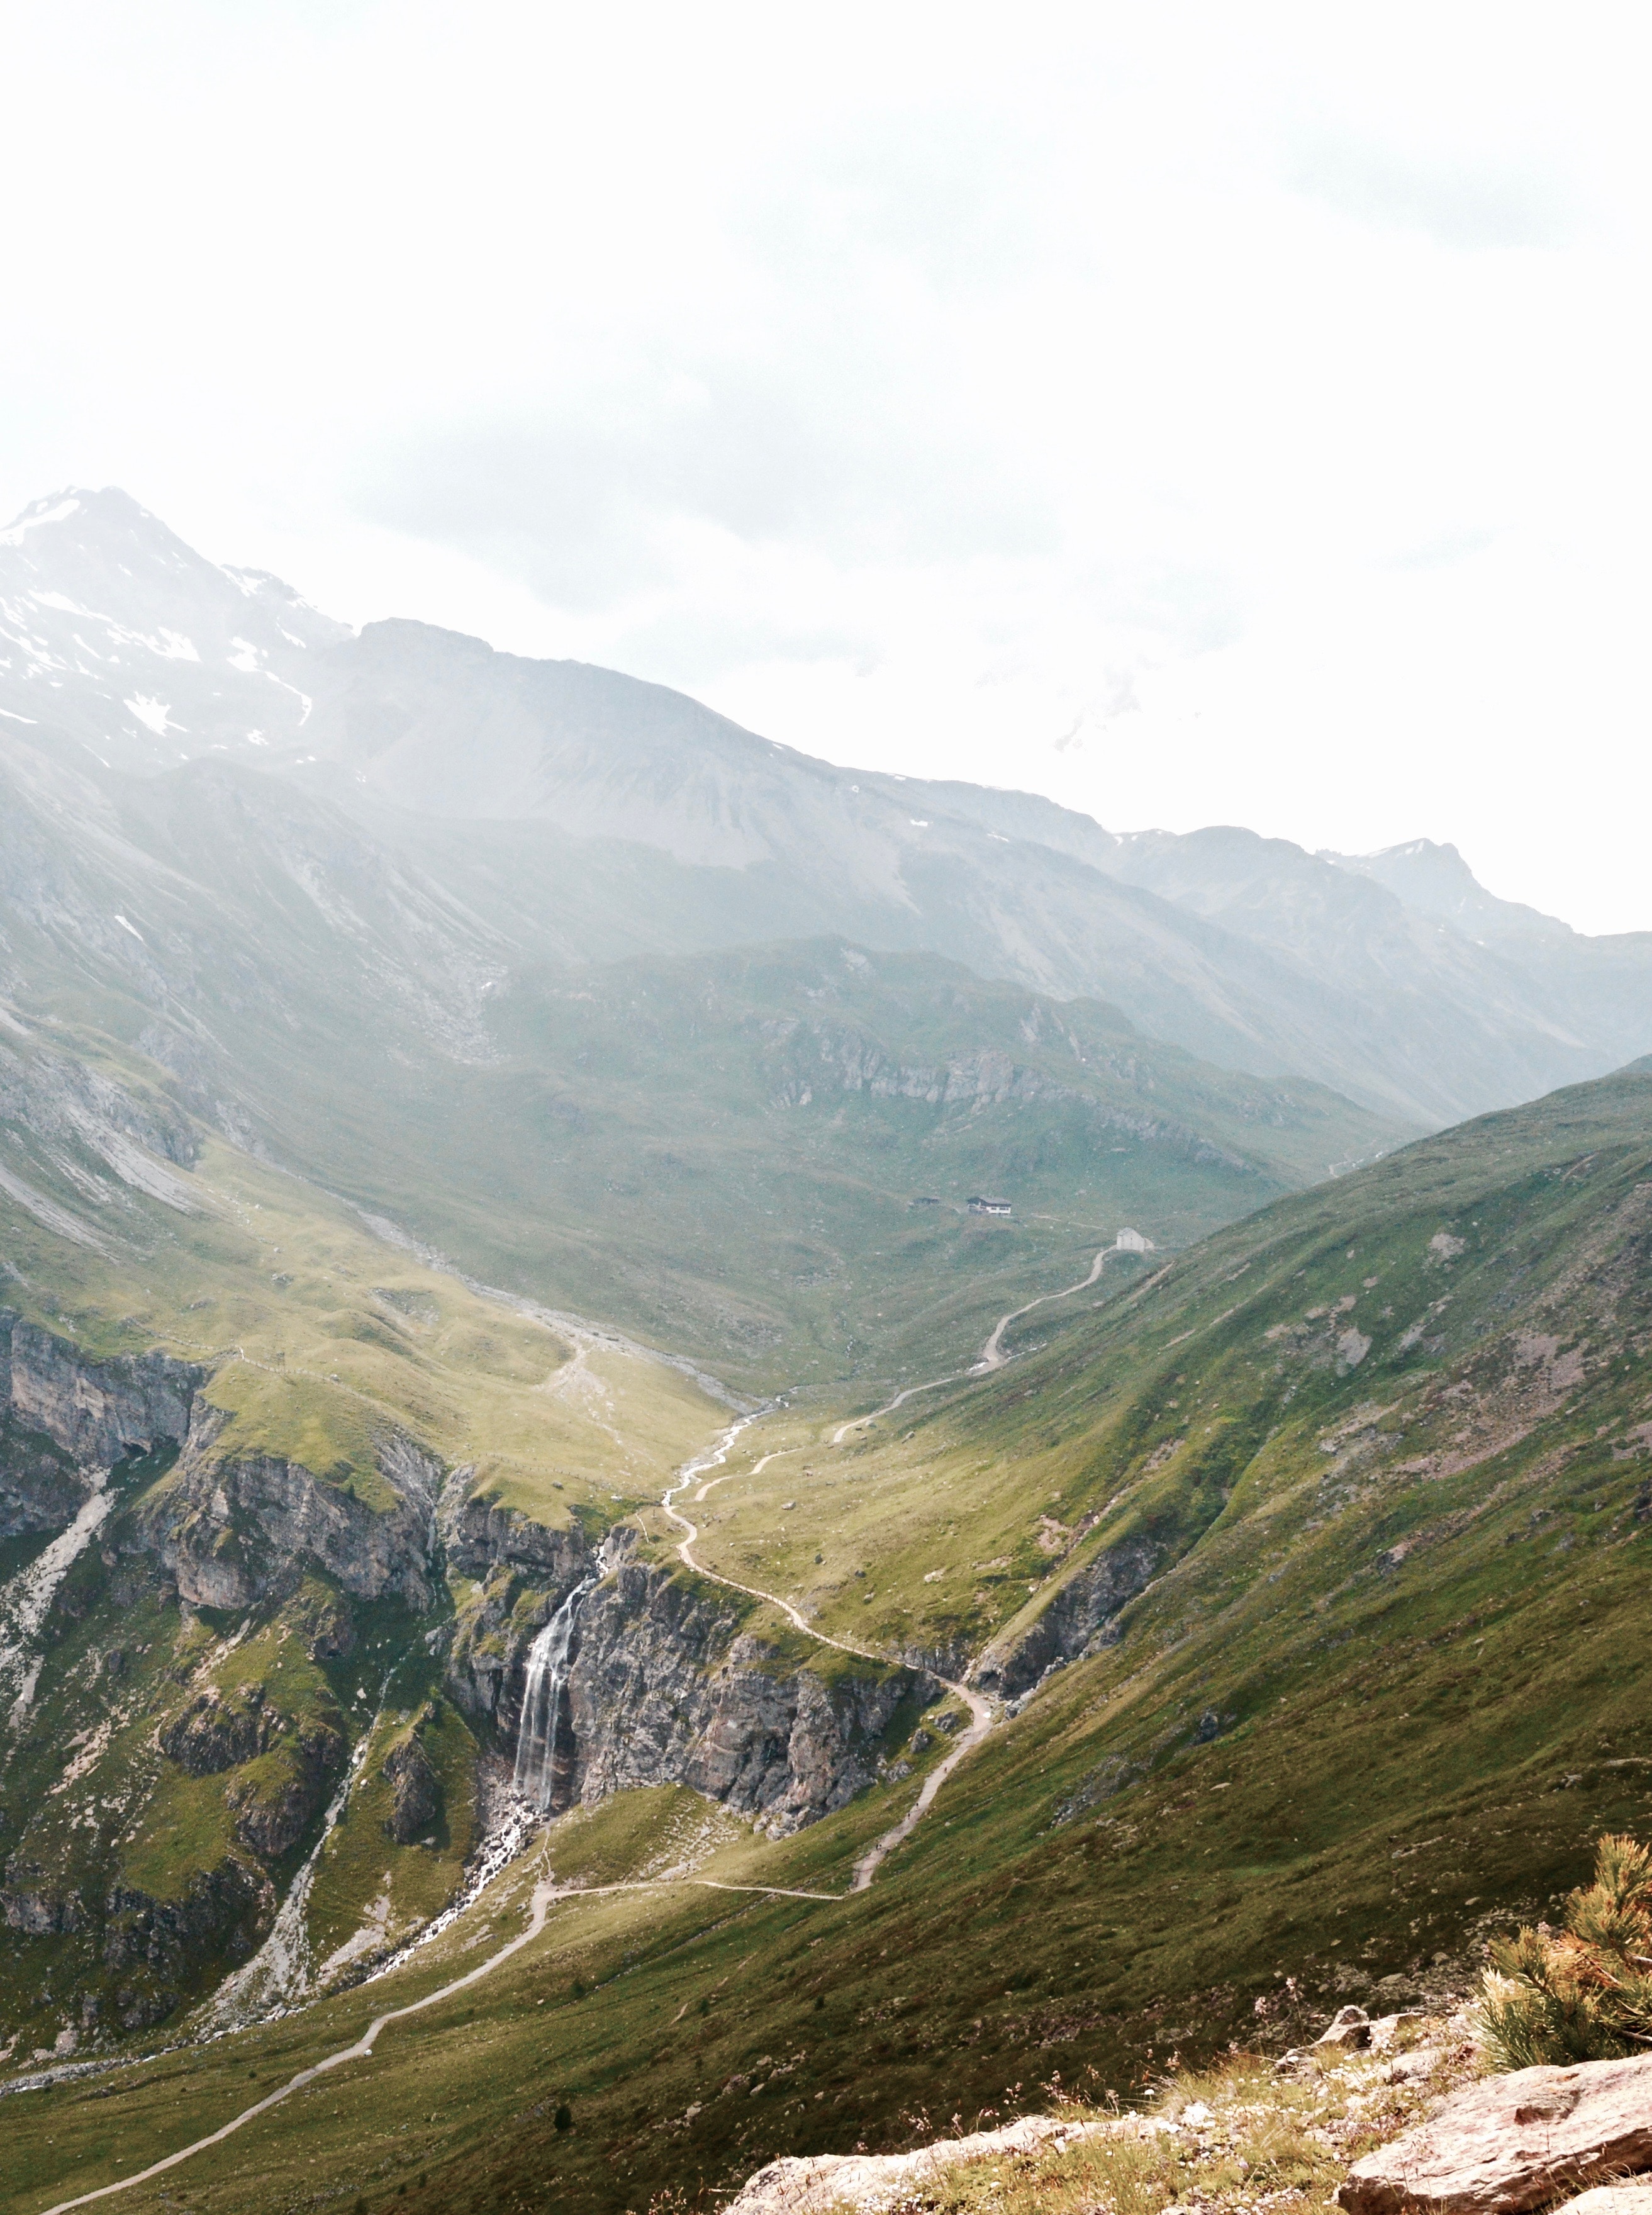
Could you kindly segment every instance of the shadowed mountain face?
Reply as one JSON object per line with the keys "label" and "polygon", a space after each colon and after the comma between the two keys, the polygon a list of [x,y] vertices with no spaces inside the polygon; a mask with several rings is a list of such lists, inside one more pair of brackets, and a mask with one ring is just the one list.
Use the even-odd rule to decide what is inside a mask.
{"label": "shadowed mountain face", "polygon": [[64,494],[30,510],[0,543],[0,703],[12,727],[49,752],[76,739],[104,762],[141,773],[211,753],[257,764],[330,798],[483,923],[540,957],[587,961],[833,932],[872,948],[933,951],[1049,995],[1106,999],[1147,1032],[1231,1068],[1308,1077],[1404,1123],[1438,1124],[1606,1071],[1652,1046],[1652,933],[1593,941],[1484,893],[1451,850],[1420,843],[1366,859],[1319,856],[1238,829],[1123,837],[1034,796],[838,769],[750,733],[676,692],[581,664],[528,661],[419,623],[386,622],[349,637],[272,580],[206,563],[121,494]]}

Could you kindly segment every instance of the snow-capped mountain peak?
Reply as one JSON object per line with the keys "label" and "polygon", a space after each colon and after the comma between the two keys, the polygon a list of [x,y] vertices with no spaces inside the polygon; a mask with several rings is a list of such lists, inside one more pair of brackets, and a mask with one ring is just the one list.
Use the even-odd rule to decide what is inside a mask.
{"label": "snow-capped mountain peak", "polygon": [[43,739],[68,734],[109,766],[150,771],[205,752],[236,753],[297,736],[310,710],[304,669],[313,654],[351,635],[346,627],[320,613],[268,572],[224,568],[203,557],[122,489],[69,487],[32,503],[0,535],[0,709],[9,721],[36,725]]}

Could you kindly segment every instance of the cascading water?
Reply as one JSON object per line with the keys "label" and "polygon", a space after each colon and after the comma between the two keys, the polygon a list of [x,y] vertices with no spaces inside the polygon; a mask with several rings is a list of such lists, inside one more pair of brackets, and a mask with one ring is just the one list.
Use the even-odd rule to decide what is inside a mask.
{"label": "cascading water", "polygon": [[606,1571],[600,1555],[597,1565],[567,1596],[529,1647],[513,1780],[515,1792],[542,1810],[548,1810],[554,1780],[554,1754],[573,1636],[580,1604]]}

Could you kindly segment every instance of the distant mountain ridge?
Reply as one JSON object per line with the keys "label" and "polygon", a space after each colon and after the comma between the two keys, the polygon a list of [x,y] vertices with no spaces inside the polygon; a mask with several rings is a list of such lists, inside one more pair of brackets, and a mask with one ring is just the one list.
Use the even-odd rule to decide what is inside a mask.
{"label": "distant mountain ridge", "polygon": [[76,741],[103,764],[142,776],[211,756],[241,760],[324,795],[450,891],[479,920],[552,958],[593,960],[839,932],[873,948],[932,951],[1050,995],[1104,998],[1152,1034],[1231,1068],[1326,1083],[1374,1112],[1414,1125],[1439,1125],[1609,1071],[1652,1047],[1652,932],[1594,940],[1484,893],[1453,851],[1422,840],[1366,858],[1317,854],[1238,828],[1119,835],[1037,795],[839,768],[752,733],[671,690],[584,664],[528,660],[419,623],[391,620],[350,635],[273,580],[207,563],[123,493],[55,494],[0,536],[0,724],[46,750]]}

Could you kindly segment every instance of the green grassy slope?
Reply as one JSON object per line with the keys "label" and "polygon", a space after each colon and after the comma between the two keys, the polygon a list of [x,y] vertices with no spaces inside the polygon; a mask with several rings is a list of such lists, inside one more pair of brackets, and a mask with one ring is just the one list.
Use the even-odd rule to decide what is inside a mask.
{"label": "green grassy slope", "polygon": [[[1030,1316],[1027,1347],[1008,1369],[845,1441],[776,1432],[802,1450],[774,1518],[844,1519],[842,1477],[852,1473],[870,1549],[884,1498],[910,1519],[926,1468],[936,1495],[927,1543],[870,1555],[878,1598],[818,1592],[819,1621],[908,1642],[937,1630],[928,1569],[1004,1546],[1015,1514],[1043,1567],[983,1613],[1001,1660],[1100,1552],[1151,1543],[1154,1574],[1082,1657],[1056,1670],[963,1769],[869,1893],[829,1904],[664,1888],[568,1903],[498,1978],[386,2034],[378,2054],[187,2168],[170,2188],[200,2211],[297,2206],[319,2190],[412,2209],[642,2206],[661,2187],[725,2185],[776,2151],[899,2143],[957,2113],[1039,2103],[1049,2078],[1129,2089],[1168,2059],[1288,2032],[1341,1997],[1400,2001],[1457,1973],[1477,1936],[1582,1876],[1597,1832],[1652,1820],[1644,1556],[1652,1500],[1652,1079],[1631,1074],[1465,1126],[1219,1235],[1099,1311]],[[23,2095],[9,2111],[19,2215],[225,2118],[260,2082],[343,2040],[399,1989],[429,1990],[444,1973],[435,1957],[389,1984],[129,2078]],[[912,1774],[779,1846],[713,1842],[721,1878],[836,1891],[856,1854],[917,1789]],[[681,1810],[637,1795],[556,1827],[548,1847],[559,1873],[607,1880],[646,1868]],[[502,1933],[518,1927],[525,1870],[488,1917]]]}
{"label": "green grassy slope", "polygon": [[[309,1935],[319,1961],[376,1918],[385,1943],[437,1911],[456,1887],[476,1832],[477,1733],[443,1690],[440,1638],[468,1589],[463,1577],[433,1578],[434,1607],[419,1612],[391,1592],[365,1599],[302,1550],[285,1555],[245,1516],[230,1525],[229,1548],[264,1588],[250,1608],[182,1607],[151,1536],[183,1471],[173,1447],[116,1466],[110,1518],[68,1574],[28,1651],[40,1662],[30,1699],[10,1708],[22,1677],[9,1672],[0,1733],[0,1859],[7,1923],[0,1930],[0,2049],[20,2059],[65,2034],[107,2040],[151,2025],[246,1957],[318,1834],[321,1810],[352,1751],[364,1753],[363,1788],[316,1874]],[[562,1336],[375,1238],[349,1208],[212,1140],[154,1200],[125,1186],[98,1205],[92,1148],[29,1161],[32,1212],[0,1192],[7,1307],[88,1364],[159,1349],[199,1369],[215,1468],[288,1466],[365,1529],[399,1511],[385,1441],[407,1440],[473,1501],[517,1509],[542,1529],[599,1534],[631,1505],[657,1498],[672,1470],[728,1417],[681,1371],[616,1341]],[[438,1784],[433,1819],[399,1843],[386,1835],[390,1790],[382,1770],[399,1737],[416,1735]],[[242,1727],[222,1757],[181,1752],[168,1735],[202,1701]],[[19,1535],[6,1568],[21,1571],[76,1510],[73,1489],[52,1526]],[[42,1205],[83,1227],[83,1243],[40,1218]]]}
{"label": "green grassy slope", "polygon": [[[597,1315],[753,1387],[903,1373],[1060,1274],[1081,1249],[1133,1215],[1162,1243],[1178,1243],[1411,1133],[1317,1086],[1233,1075],[1146,1040],[1111,1008],[1061,1003],[924,954],[866,957],[835,941],[552,971],[535,966],[537,931],[512,938],[318,799],[224,763],[138,783],[23,748],[0,768],[0,875],[8,886],[0,999],[23,1028],[0,1021],[0,1157],[37,1158],[64,1119],[40,1093],[46,1064],[106,1065],[174,1122],[191,1117],[385,1216],[480,1278],[548,1304]],[[946,1206],[921,1223],[909,1203],[929,1193],[948,1204],[999,1184],[1020,1203],[1017,1224],[984,1247]]]}
{"label": "green grassy slope", "polygon": [[[1042,1000],[927,955],[876,957],[829,942],[512,980],[488,1013],[502,1065],[427,1071],[420,1095],[365,1146],[334,1129],[331,1173],[511,1286],[529,1291],[549,1279],[588,1310],[634,1321],[651,1341],[695,1353],[735,1381],[759,1388],[856,1375],[907,1377],[987,1329],[1002,1310],[1049,1286],[1126,1221],[1172,1247],[1392,1141],[1392,1134],[1324,1089],[1235,1077],[1142,1039],[1113,1009]],[[970,1221],[962,1204],[981,1190],[1009,1196],[1018,1212],[1009,1225]]]}

